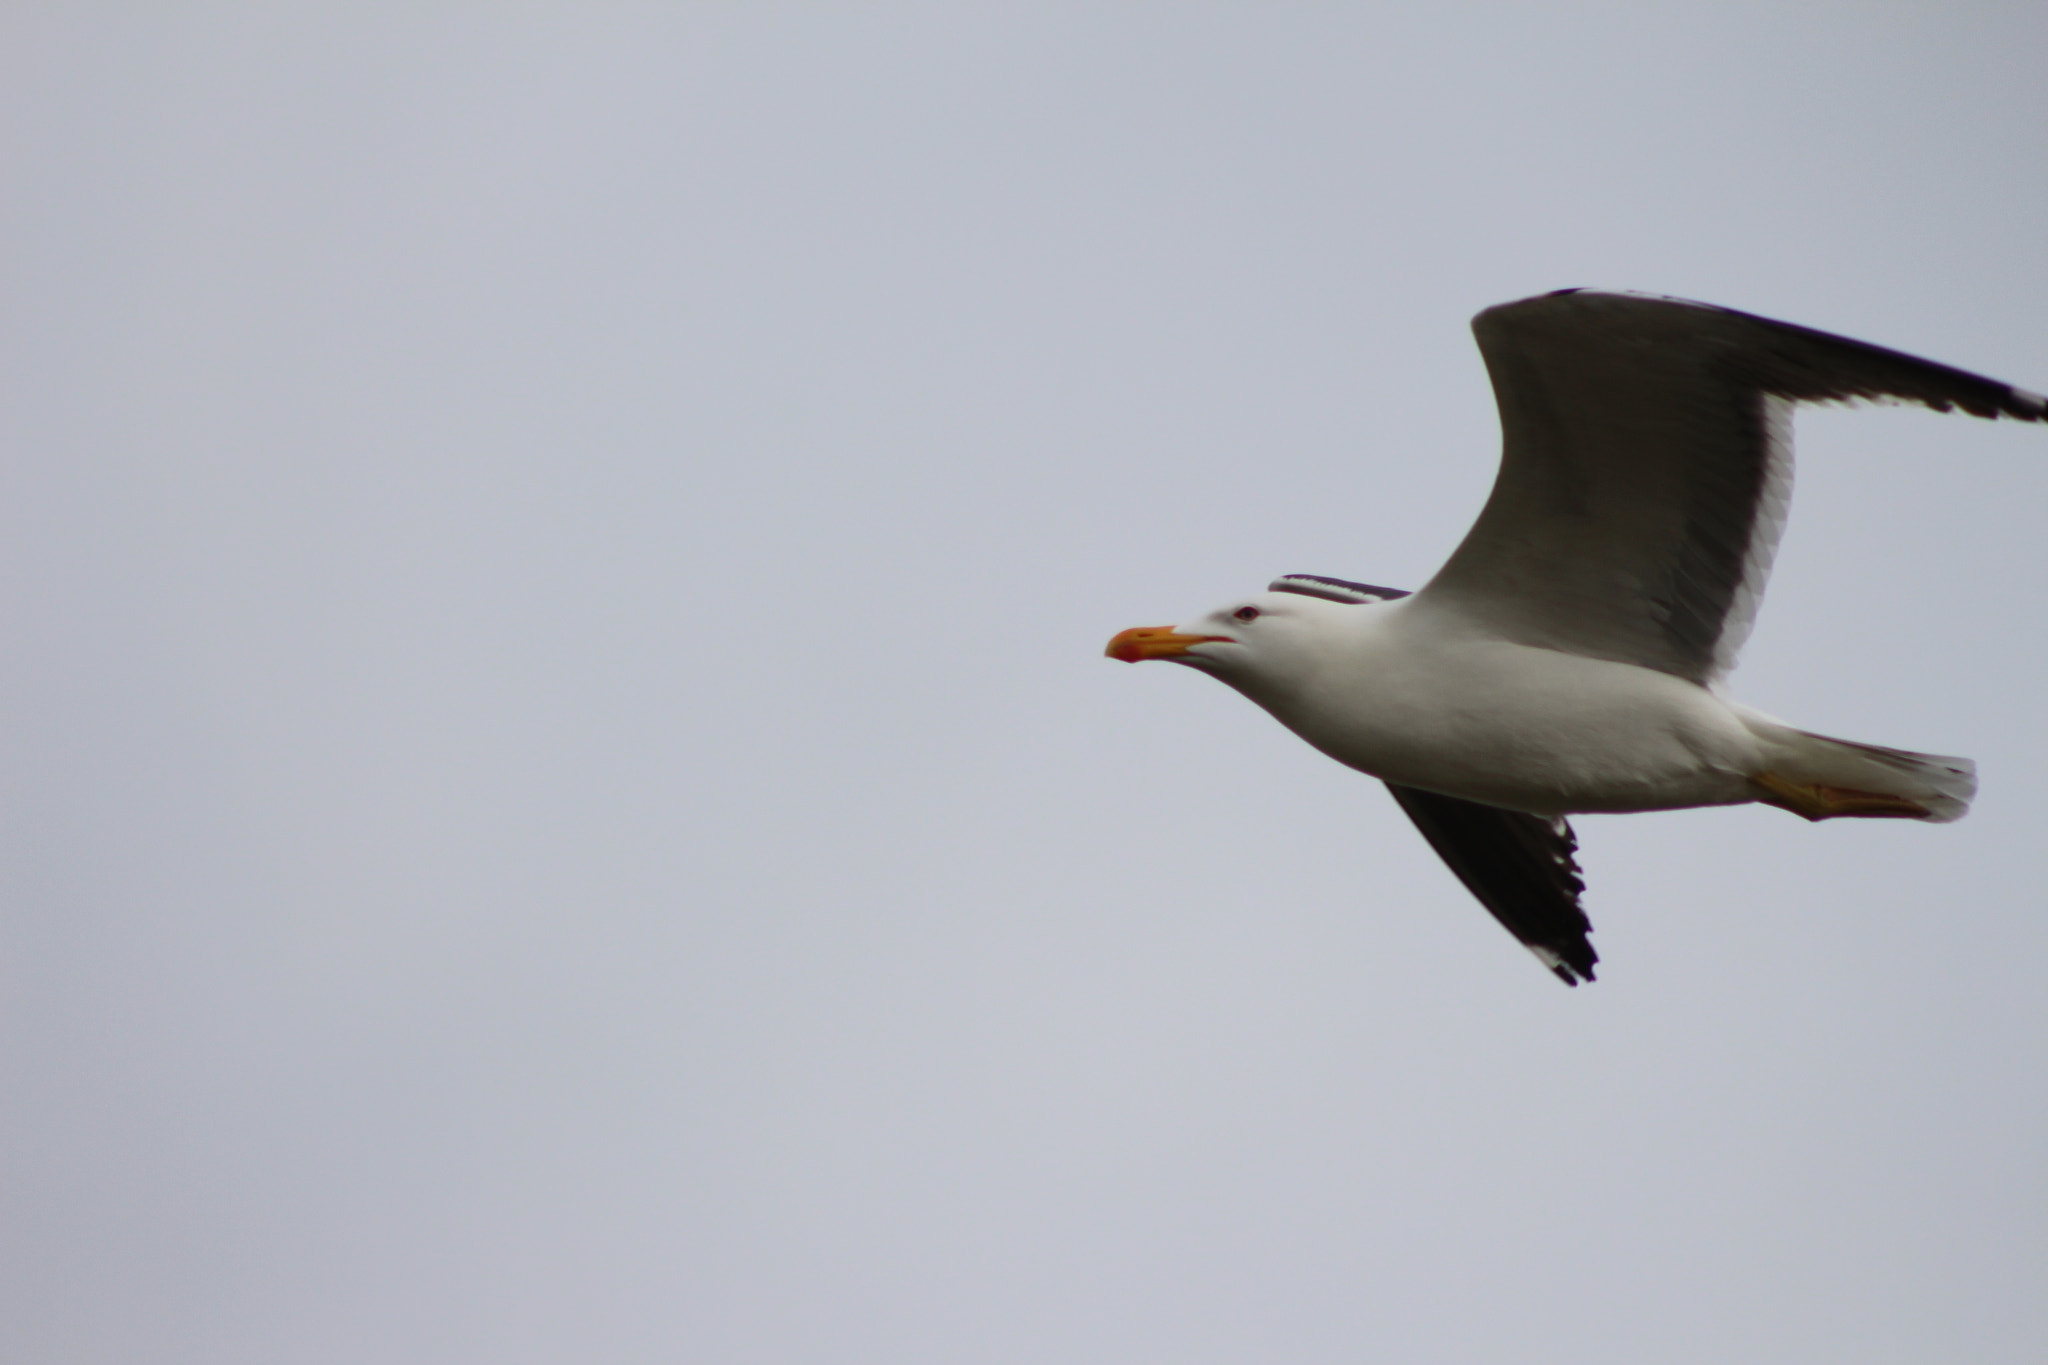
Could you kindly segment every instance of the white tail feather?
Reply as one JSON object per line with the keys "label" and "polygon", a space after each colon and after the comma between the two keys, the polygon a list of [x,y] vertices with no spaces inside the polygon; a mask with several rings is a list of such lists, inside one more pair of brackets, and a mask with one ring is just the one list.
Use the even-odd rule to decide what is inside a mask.
{"label": "white tail feather", "polygon": [[1791,781],[1899,797],[1925,807],[1929,814],[1918,818],[1937,823],[1953,822],[1966,814],[1977,787],[1974,762],[1968,758],[1927,754],[1838,739],[1795,729],[1744,707],[1737,712],[1764,749],[1767,770]]}

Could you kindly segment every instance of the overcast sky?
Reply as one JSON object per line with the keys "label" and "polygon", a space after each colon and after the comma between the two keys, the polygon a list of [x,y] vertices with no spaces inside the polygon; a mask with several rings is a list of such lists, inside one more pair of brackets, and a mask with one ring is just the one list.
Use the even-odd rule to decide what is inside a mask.
{"label": "overcast sky", "polygon": [[1416,587],[1462,534],[1493,476],[1498,426],[1466,319],[1488,303],[1584,283],[1701,297],[2048,388],[2048,8],[2035,1],[1517,5],[1096,4],[11,4],[0,18],[4,660],[0,675],[7,1201],[0,1357],[30,1365],[969,1365],[1911,1365],[2048,1360],[2048,724],[2048,432],[1894,409],[1808,414],[1792,525],[1737,694],[1808,729],[1981,760],[1982,797],[1961,825],[1801,821],[1762,807],[1579,820],[1602,979],[1567,991],[1470,901],[1374,782],[1324,760],[1212,680],[1100,657],[1115,629],[1181,620],[1293,570]]}

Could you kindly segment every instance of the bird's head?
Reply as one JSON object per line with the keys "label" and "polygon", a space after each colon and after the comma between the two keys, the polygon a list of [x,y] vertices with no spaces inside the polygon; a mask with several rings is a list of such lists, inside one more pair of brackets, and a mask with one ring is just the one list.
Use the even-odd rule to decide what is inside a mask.
{"label": "bird's head", "polygon": [[1114,635],[1104,652],[1109,657],[1132,663],[1161,658],[1207,672],[1269,705],[1316,670],[1318,663],[1332,660],[1339,641],[1365,624],[1355,608],[1392,602],[1408,595],[1405,591],[1313,575],[1290,574],[1274,581],[1268,591],[1232,602],[1188,623],[1175,626],[1135,627]]}
{"label": "bird's head", "polygon": [[1270,591],[1234,601],[1192,621],[1174,626],[1133,627],[1114,635],[1104,652],[1108,657],[1131,663],[1161,659],[1195,668],[1236,686],[1287,676],[1306,666],[1313,638],[1330,624],[1319,620],[1321,612],[1342,610],[1330,604]]}

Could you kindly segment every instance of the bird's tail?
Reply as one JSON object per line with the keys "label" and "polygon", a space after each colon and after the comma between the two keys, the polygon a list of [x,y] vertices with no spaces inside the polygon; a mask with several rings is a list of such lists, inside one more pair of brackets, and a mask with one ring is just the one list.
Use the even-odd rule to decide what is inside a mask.
{"label": "bird's tail", "polygon": [[1759,798],[1815,820],[1843,816],[1911,818],[1940,823],[1951,822],[1964,816],[1976,791],[1975,763],[1967,758],[1920,753],[1838,739],[1798,730],[1746,709],[1738,714],[1765,751],[1765,772],[1750,779],[1766,794]]}

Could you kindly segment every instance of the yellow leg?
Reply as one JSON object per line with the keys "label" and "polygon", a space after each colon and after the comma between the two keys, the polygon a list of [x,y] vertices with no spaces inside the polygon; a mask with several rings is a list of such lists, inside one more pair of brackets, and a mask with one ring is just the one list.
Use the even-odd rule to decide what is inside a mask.
{"label": "yellow leg", "polygon": [[1797,783],[1770,772],[1751,774],[1750,783],[1763,792],[1760,801],[1789,811],[1811,821],[1841,817],[1890,818],[1924,818],[1931,813],[1926,807],[1908,799],[1891,795],[1823,785],[1816,783]]}

